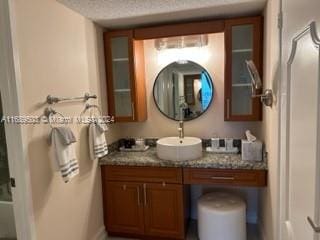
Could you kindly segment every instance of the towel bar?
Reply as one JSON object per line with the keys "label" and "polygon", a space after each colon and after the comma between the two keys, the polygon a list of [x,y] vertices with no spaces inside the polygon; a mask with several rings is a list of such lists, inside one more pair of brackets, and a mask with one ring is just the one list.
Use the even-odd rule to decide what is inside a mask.
{"label": "towel bar", "polygon": [[57,97],[50,95],[47,96],[46,101],[48,104],[52,104],[57,103],[63,101],[81,100],[82,100],[86,101],[91,98],[97,99],[96,98],[98,97],[95,95],[90,95],[89,93],[85,93],[85,95],[80,97],[69,97],[71,98],[63,97]]}

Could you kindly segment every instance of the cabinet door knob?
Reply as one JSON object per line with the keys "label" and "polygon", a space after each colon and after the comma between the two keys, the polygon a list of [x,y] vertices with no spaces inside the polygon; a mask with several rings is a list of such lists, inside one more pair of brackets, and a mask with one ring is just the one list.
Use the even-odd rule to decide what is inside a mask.
{"label": "cabinet door knob", "polygon": [[126,188],[126,185],[124,185],[122,186],[123,190],[126,190],[127,186]]}

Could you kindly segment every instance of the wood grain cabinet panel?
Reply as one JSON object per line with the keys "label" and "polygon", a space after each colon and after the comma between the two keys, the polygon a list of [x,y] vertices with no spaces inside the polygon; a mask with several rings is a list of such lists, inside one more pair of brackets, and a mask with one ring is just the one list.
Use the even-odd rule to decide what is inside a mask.
{"label": "wood grain cabinet panel", "polygon": [[114,166],[101,166],[103,193],[103,203],[106,228],[111,235],[142,239],[184,239],[188,214],[188,200],[187,187],[183,186],[182,179],[182,168],[138,167]]}
{"label": "wood grain cabinet panel", "polygon": [[265,170],[248,170],[226,169],[206,169],[192,168],[184,169],[184,184],[206,184],[227,185],[234,186],[263,187],[267,185],[267,175]]}
{"label": "wood grain cabinet panel", "polygon": [[118,166],[103,166],[102,171],[104,172],[104,176],[106,180],[117,181],[129,181],[142,182],[173,183],[178,183],[182,184],[182,168],[177,168],[155,167],[140,167]]}
{"label": "wood grain cabinet panel", "polygon": [[147,27],[138,28],[134,30],[134,35],[135,39],[144,40],[148,39],[165,38],[170,37],[190,35],[199,34],[216,33],[224,31],[224,20],[214,20],[210,21],[195,22],[187,23],[182,23],[163,25],[159,26]]}
{"label": "wood grain cabinet panel", "polygon": [[261,77],[263,76],[262,65],[263,19],[263,18],[259,16],[257,17],[250,17],[234,19],[229,19],[225,21],[225,57],[226,61],[225,68],[225,121],[258,121],[262,120],[262,105],[259,98],[252,98],[251,81],[249,73],[246,67],[245,60],[253,60],[258,70]]}
{"label": "wood grain cabinet panel", "polygon": [[109,115],[114,116],[116,122],[137,122],[146,121],[147,117],[146,93],[145,80],[144,48],[143,41],[136,41],[133,37],[133,30],[122,30],[118,31],[107,32],[104,34],[105,56],[106,61],[107,83],[107,91]]}
{"label": "wood grain cabinet panel", "polygon": [[136,183],[124,182],[106,182],[105,187],[104,196],[106,209],[105,214],[106,223],[108,231],[113,232],[117,232],[137,234],[143,234],[144,230],[144,221],[143,208],[141,196],[141,184]]}
{"label": "wood grain cabinet panel", "polygon": [[176,184],[145,184],[144,187],[146,192],[145,221],[145,233],[146,235],[162,237],[183,238],[185,233],[184,224],[183,186]]}

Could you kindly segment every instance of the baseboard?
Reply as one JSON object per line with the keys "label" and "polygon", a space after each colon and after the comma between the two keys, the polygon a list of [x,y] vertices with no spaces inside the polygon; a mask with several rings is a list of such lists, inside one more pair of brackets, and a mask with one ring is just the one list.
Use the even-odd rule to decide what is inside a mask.
{"label": "baseboard", "polygon": [[96,240],[106,240],[107,238],[107,234],[104,226],[102,227],[101,227],[93,239]]}

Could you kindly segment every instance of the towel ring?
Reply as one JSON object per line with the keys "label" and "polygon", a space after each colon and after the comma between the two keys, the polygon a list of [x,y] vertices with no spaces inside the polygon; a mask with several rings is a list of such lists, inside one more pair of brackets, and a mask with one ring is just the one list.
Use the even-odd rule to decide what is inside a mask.
{"label": "towel ring", "polygon": [[56,115],[56,114],[59,115],[63,118],[65,118],[61,113],[57,112],[53,113],[52,112],[49,116],[48,121],[50,127],[53,128],[54,128],[51,121],[51,116]]}
{"label": "towel ring", "polygon": [[59,115],[63,118],[65,118],[64,115],[51,108],[46,108],[43,115],[46,116],[48,123],[51,128],[54,128],[51,121],[51,116],[55,115]]}
{"label": "towel ring", "polygon": [[[102,113],[99,107],[100,106],[95,105],[92,105],[87,103],[85,106],[85,109],[80,113],[80,117],[82,117],[85,112],[89,109],[92,108],[96,108],[98,110],[100,117],[102,114]],[[91,114],[90,112],[90,116],[93,116]]]}

